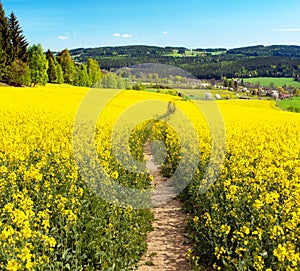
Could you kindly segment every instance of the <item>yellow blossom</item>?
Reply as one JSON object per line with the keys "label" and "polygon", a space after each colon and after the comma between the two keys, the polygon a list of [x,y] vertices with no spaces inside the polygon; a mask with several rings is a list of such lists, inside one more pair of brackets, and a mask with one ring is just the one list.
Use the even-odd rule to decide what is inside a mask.
{"label": "yellow blossom", "polygon": [[10,260],[9,260],[7,264],[6,269],[8,271],[14,271],[21,270],[21,265],[14,259]]}

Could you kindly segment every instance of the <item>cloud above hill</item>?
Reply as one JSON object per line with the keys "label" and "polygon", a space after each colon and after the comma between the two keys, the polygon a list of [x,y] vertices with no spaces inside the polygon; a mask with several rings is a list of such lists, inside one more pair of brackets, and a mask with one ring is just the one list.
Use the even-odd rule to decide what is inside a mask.
{"label": "cloud above hill", "polygon": [[57,37],[58,39],[63,40],[68,40],[69,38],[70,37],[66,36],[61,35]]}
{"label": "cloud above hill", "polygon": [[130,38],[134,35],[126,33],[125,34],[115,33],[114,33],[113,36],[116,37],[126,38]]}

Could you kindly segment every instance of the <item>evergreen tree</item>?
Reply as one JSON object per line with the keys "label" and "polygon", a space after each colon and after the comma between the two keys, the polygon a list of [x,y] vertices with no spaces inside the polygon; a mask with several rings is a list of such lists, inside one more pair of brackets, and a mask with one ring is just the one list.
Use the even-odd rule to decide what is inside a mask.
{"label": "evergreen tree", "polygon": [[55,57],[53,53],[49,48],[46,53],[46,59],[49,60],[50,58],[54,59]]}
{"label": "evergreen tree", "polygon": [[48,77],[48,81],[51,83],[56,83],[57,81],[57,70],[54,59],[55,57],[53,53],[49,50],[48,50],[46,54],[46,58],[48,62],[48,67],[47,71]]}
{"label": "evergreen tree", "polygon": [[48,76],[48,82],[52,83],[56,83],[57,81],[57,71],[56,66],[54,62],[54,59],[50,58],[48,61],[48,68],[47,72]]}
{"label": "evergreen tree", "polygon": [[64,79],[63,72],[61,65],[58,63],[57,59],[54,55],[49,49],[46,54],[46,57],[48,61],[48,69],[47,71],[49,82],[53,83],[57,83],[60,84],[64,83]]}
{"label": "evergreen tree", "polygon": [[87,69],[88,75],[90,79],[91,83],[91,85],[93,85],[99,81],[103,76],[102,71],[101,73],[100,67],[96,59],[89,58],[87,62]]}
{"label": "evergreen tree", "polygon": [[8,20],[8,24],[10,35],[11,45],[11,59],[13,62],[16,58],[24,62],[28,61],[27,60],[27,51],[28,43],[26,40],[22,30],[18,21],[14,13],[12,12]]}
{"label": "evergreen tree", "polygon": [[0,80],[3,79],[5,80],[5,77],[7,72],[7,68],[11,63],[10,52],[11,48],[10,41],[10,36],[9,32],[8,23],[2,3],[0,1]]}
{"label": "evergreen tree", "polygon": [[76,71],[75,68],[74,62],[71,57],[68,49],[64,49],[63,51],[59,53],[58,61],[62,68],[64,78],[64,82],[70,84],[72,84],[74,80],[74,75]]}
{"label": "evergreen tree", "polygon": [[5,66],[6,68],[5,61],[6,57],[4,49],[3,50],[1,39],[0,40],[0,82],[5,75]]}
{"label": "evergreen tree", "polygon": [[48,79],[47,71],[48,67],[46,56],[44,55],[42,46],[39,43],[38,45],[34,45],[30,46],[28,50],[29,62],[30,73],[31,77],[31,81],[34,85],[34,86],[38,84],[44,85],[47,83]]}

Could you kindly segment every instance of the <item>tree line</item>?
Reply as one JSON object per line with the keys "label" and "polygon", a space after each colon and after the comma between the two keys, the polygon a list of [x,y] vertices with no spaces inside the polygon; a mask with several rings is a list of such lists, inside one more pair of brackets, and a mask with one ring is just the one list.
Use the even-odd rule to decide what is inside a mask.
{"label": "tree line", "polygon": [[[186,56],[183,54],[179,56],[170,54],[176,47],[167,47],[163,48],[150,46],[132,46],[106,47],[83,49],[84,48],[70,50],[70,54],[79,62],[84,62],[91,56],[100,63],[102,67],[108,70],[114,70],[133,65],[144,63],[159,63],[179,67],[189,72],[199,79],[221,79],[225,76],[229,78],[234,77],[293,77],[298,81],[300,77],[300,46],[275,45],[271,46],[261,46],[263,45],[228,50],[220,48],[212,49],[194,49],[194,51],[203,52],[201,55]],[[184,51],[188,49],[179,47],[176,49]]]}
{"label": "tree line", "polygon": [[128,82],[121,77],[111,72],[103,73],[100,68],[99,64],[96,59],[89,58],[86,63],[75,63],[70,54],[68,49],[64,49],[55,56],[54,53],[48,50],[45,56],[46,60],[47,69],[47,77],[49,83],[65,83],[77,86],[82,86],[89,87],[93,86],[105,88],[120,88],[120,89],[128,87]]}
{"label": "tree line", "polygon": [[127,88],[129,83],[119,76],[112,73],[103,73],[100,68],[99,63],[94,58],[89,58],[83,63],[75,62],[71,56],[69,50],[67,49],[55,54],[49,50],[45,54],[41,44],[36,44],[29,46],[19,22],[13,12],[7,17],[5,11],[0,1],[0,81],[12,85],[25,85],[29,86],[44,85],[49,82],[60,84],[65,83],[80,86],[90,87],[96,84],[98,87],[113,88]]}

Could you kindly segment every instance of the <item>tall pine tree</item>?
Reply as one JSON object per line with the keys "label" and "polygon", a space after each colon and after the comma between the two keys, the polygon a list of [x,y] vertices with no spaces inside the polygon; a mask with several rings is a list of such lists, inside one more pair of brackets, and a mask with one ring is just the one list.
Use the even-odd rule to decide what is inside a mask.
{"label": "tall pine tree", "polygon": [[48,50],[46,54],[46,56],[48,63],[48,68],[47,72],[48,76],[48,79],[50,83],[56,83],[57,81],[57,71],[54,59],[55,57],[53,53],[49,50]]}
{"label": "tall pine tree", "polygon": [[64,83],[64,78],[62,68],[60,64],[59,64],[55,55],[48,49],[47,53],[46,54],[46,58],[48,62],[48,68],[47,72],[48,76],[48,79],[50,83],[57,83],[61,84]]}
{"label": "tall pine tree", "polygon": [[64,77],[64,82],[70,84],[71,84],[74,82],[74,78],[76,75],[76,71],[75,67],[74,62],[71,57],[68,49],[65,49],[59,53],[58,61],[62,68]]}
{"label": "tall pine tree", "polygon": [[12,12],[8,20],[8,25],[10,34],[11,46],[12,44],[11,51],[11,57],[13,62],[16,58],[24,62],[27,62],[27,51],[28,43],[26,40],[22,30],[18,21],[14,13]]}
{"label": "tall pine tree", "polygon": [[11,63],[11,56],[10,52],[11,48],[10,39],[10,35],[9,30],[8,23],[2,3],[0,2],[0,80],[5,78],[7,72],[7,68]]}

